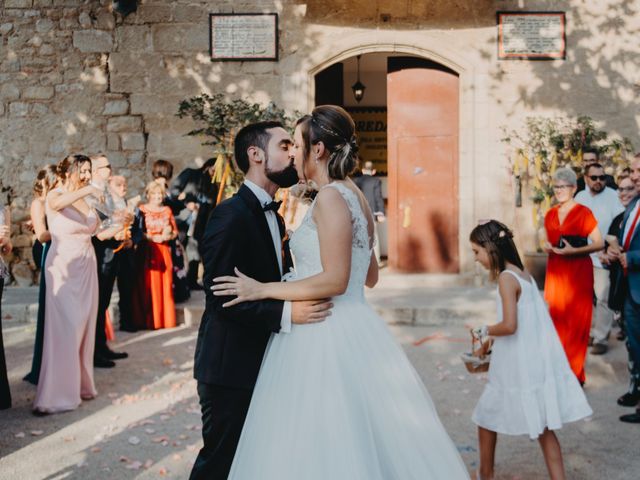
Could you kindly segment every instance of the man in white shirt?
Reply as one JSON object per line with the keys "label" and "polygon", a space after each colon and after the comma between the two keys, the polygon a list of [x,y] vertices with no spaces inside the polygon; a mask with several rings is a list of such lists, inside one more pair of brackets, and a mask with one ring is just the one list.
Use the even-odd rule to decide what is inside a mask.
{"label": "man in white shirt", "polygon": [[[616,191],[606,186],[606,177],[603,166],[598,163],[591,163],[585,171],[584,179],[586,188],[578,193],[575,198],[576,202],[588,207],[592,212],[598,221],[598,227],[601,232],[607,232],[613,219],[624,210],[624,206],[621,204]],[[608,349],[608,340],[613,322],[613,313],[607,305],[610,282],[609,273],[603,266],[599,258],[600,252],[591,254],[594,273],[594,291],[597,303],[593,309],[591,335],[593,342],[591,353],[598,355],[606,353]]]}

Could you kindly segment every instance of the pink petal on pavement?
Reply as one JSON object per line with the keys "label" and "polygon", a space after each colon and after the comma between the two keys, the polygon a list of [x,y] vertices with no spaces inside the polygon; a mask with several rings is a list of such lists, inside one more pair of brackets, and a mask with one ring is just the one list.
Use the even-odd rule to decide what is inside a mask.
{"label": "pink petal on pavement", "polygon": [[142,462],[138,461],[134,461],[125,467],[128,469],[133,470],[139,470],[142,466]]}

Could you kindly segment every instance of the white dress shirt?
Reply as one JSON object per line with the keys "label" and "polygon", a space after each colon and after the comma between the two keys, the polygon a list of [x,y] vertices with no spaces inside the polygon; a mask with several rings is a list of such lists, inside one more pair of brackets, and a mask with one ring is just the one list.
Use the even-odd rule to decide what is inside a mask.
{"label": "white dress shirt", "polygon": [[[269,210],[264,213],[271,235],[281,276],[283,275],[282,252],[282,240],[278,223],[277,217],[275,212]],[[273,199],[265,190],[249,180],[245,179],[244,184],[249,188],[259,201],[260,205],[265,206],[271,203]],[[285,300],[282,315],[280,333],[289,333],[291,330],[291,302]]]}
{"label": "white dress shirt", "polygon": [[[615,217],[625,210],[619,199],[616,191],[606,186],[601,193],[593,195],[588,186],[584,190],[580,191],[575,197],[576,202],[589,208],[595,217],[598,223],[598,228],[603,237],[607,234],[612,222]],[[597,268],[603,268],[598,256],[597,252],[591,254],[593,266]]]}

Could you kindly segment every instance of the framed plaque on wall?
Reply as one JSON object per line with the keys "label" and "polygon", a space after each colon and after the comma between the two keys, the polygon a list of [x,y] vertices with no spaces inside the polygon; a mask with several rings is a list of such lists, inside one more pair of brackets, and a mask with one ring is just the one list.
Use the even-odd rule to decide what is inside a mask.
{"label": "framed plaque on wall", "polygon": [[209,15],[210,27],[209,32],[211,61],[278,61],[278,13],[246,13],[236,14],[217,13]]}
{"label": "framed plaque on wall", "polygon": [[500,12],[496,13],[498,33],[498,59],[507,59],[552,60],[554,59],[566,59],[566,12]]}

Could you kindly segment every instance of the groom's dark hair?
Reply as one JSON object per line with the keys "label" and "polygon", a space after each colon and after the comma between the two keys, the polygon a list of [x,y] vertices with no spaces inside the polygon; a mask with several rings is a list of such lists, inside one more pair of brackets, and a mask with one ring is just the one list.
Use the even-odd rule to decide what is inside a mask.
{"label": "groom's dark hair", "polygon": [[247,151],[251,146],[257,147],[266,152],[271,136],[267,130],[274,128],[284,128],[281,122],[275,121],[263,121],[244,126],[237,134],[234,141],[234,153],[236,164],[245,175],[248,172],[250,163],[249,162]]}

